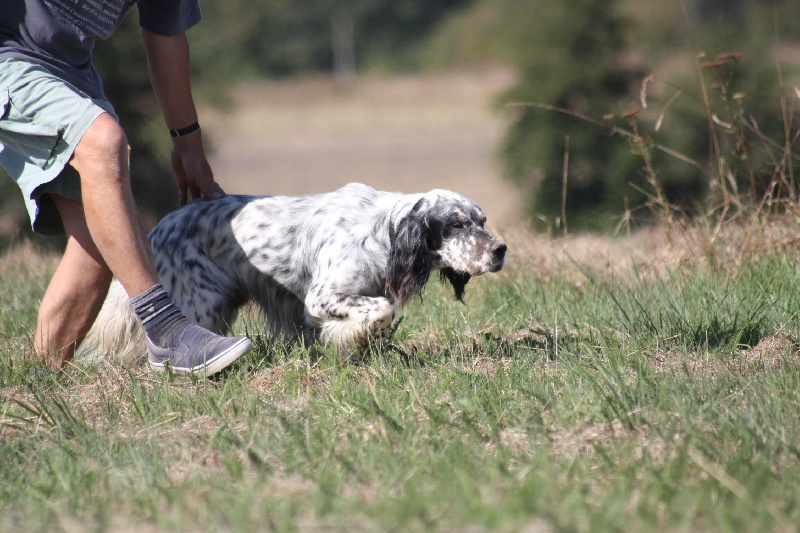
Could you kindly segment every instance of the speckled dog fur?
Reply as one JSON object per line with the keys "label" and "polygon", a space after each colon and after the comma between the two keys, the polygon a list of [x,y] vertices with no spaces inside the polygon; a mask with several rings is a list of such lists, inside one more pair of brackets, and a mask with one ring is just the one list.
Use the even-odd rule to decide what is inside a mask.
{"label": "speckled dog fur", "polygon": [[[272,332],[335,347],[342,355],[354,355],[372,340],[384,337],[391,328],[395,306],[403,306],[421,292],[432,271],[439,270],[443,278],[451,283],[459,301],[471,276],[499,271],[505,263],[506,244],[483,228],[487,218],[472,200],[444,189],[410,195],[378,191],[365,185],[351,184],[331,193],[297,197],[262,197],[229,195],[217,201],[197,200],[167,216],[149,235],[160,281],[182,312],[192,321],[223,334],[246,302],[253,301],[259,305]],[[128,298],[118,281],[114,283],[101,313],[81,351],[130,359],[144,353],[143,335],[130,309]]]}

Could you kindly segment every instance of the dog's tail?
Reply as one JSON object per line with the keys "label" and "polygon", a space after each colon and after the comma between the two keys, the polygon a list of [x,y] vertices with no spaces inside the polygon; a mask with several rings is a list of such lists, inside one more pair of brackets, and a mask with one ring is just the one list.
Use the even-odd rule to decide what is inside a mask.
{"label": "dog's tail", "polygon": [[128,296],[119,281],[114,280],[101,310],[94,324],[79,348],[78,355],[82,360],[90,362],[99,362],[104,360],[125,365],[131,365],[143,361],[146,355],[145,334],[140,322],[134,313]]}

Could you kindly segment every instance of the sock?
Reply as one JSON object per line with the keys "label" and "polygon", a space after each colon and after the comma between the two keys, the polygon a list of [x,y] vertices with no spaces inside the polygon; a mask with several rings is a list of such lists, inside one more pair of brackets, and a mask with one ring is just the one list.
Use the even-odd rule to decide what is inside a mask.
{"label": "sock", "polygon": [[131,299],[131,304],[136,315],[141,320],[146,333],[150,341],[157,346],[163,348],[171,348],[177,345],[178,339],[190,322],[172,302],[161,284],[157,284]]}

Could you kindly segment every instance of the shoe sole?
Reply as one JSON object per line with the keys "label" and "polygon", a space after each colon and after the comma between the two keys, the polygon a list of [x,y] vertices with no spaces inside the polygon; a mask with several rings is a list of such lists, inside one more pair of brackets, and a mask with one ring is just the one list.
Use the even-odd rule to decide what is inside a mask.
{"label": "shoe sole", "polygon": [[180,376],[194,375],[203,378],[211,376],[225,369],[239,358],[252,350],[254,346],[248,338],[244,338],[230,347],[205,365],[192,368],[178,368],[168,364],[157,363],[149,362],[152,370],[156,372],[165,372],[168,365],[174,374]]}

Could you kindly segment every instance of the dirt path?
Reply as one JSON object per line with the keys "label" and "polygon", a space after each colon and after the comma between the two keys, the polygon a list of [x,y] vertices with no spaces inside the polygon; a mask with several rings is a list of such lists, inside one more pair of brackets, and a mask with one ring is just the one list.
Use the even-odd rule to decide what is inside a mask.
{"label": "dirt path", "polygon": [[225,112],[203,112],[204,121],[212,127],[214,154],[212,161],[218,179],[229,193],[283,195],[299,195],[332,190],[350,182],[363,182],[380,189],[412,193],[437,188],[452,189],[473,198],[482,206],[494,227],[504,227],[515,222],[518,211],[518,196],[510,185],[500,180],[495,154],[503,131],[502,115],[491,109],[492,99],[513,80],[509,74],[501,71],[380,79],[358,79],[349,87],[337,86],[328,79],[260,83],[236,89],[232,107]]}

